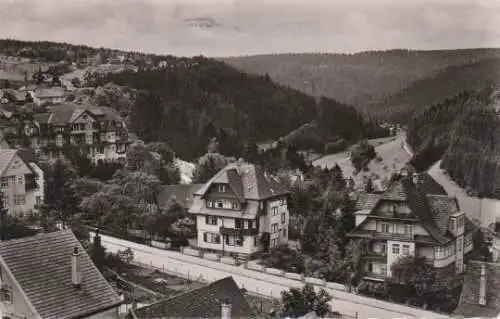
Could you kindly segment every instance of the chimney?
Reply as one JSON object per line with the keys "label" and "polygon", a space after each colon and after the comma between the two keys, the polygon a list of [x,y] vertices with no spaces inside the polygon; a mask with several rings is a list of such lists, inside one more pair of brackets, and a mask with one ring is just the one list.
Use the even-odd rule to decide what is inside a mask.
{"label": "chimney", "polygon": [[482,263],[481,266],[481,270],[479,296],[479,305],[486,305],[486,268],[484,263]]}
{"label": "chimney", "polygon": [[226,298],[222,303],[221,306],[221,319],[230,319],[231,317],[231,310],[232,306],[229,301],[230,300]]}
{"label": "chimney", "polygon": [[74,250],[72,256],[72,283],[74,287],[78,290],[81,290],[81,283],[82,281],[81,276],[81,272],[80,253],[78,247],[74,247]]}

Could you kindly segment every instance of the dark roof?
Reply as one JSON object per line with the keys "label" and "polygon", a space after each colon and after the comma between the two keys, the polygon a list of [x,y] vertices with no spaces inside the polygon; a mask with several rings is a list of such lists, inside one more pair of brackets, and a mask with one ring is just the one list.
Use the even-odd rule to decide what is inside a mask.
{"label": "dark roof", "polygon": [[216,184],[220,183],[229,185],[229,186],[241,202],[248,200],[261,200],[287,194],[289,193],[281,183],[275,178],[271,176],[267,176],[257,165],[239,162],[229,164],[208,181],[204,186],[194,194],[202,196],[211,188],[212,184]]}
{"label": "dark roof", "polygon": [[[120,298],[97,269],[71,230],[61,231],[43,234],[12,240],[5,241],[0,243],[0,254],[3,264],[12,275],[38,313],[41,318],[56,318],[60,319],[75,318],[113,308],[121,304]],[[82,276],[82,288],[80,292],[73,287],[71,272],[72,272],[71,257],[76,246],[80,252],[80,256]]]}
{"label": "dark roof", "polygon": [[187,204],[192,200],[193,194],[203,186],[203,184],[176,184],[172,185],[165,185],[160,188],[160,191],[157,196],[157,202],[160,207],[165,207],[170,199],[175,199],[178,204],[182,206],[187,208]]}
{"label": "dark roof", "polygon": [[73,103],[66,103],[64,104],[48,106],[48,112],[39,114],[35,114],[35,120],[39,123],[62,125],[70,123],[77,119],[80,115],[87,111],[90,116],[95,117],[103,118],[107,120],[119,121],[121,118],[118,112],[111,108],[92,105],[77,105]]}
{"label": "dark roof", "polygon": [[360,193],[357,198],[356,200],[355,209],[358,210],[369,210],[373,209],[378,202],[381,196],[379,194],[365,193]]}
{"label": "dark roof", "polygon": [[[488,263],[476,261],[471,261],[467,267],[467,271],[464,277],[464,281],[460,298],[459,305],[452,316],[477,317],[484,317],[493,318],[500,314],[500,264],[496,263]],[[479,304],[480,281],[482,264],[485,268],[486,280],[486,303],[484,306]]]}
{"label": "dark roof", "polygon": [[255,315],[232,277],[227,277],[203,287],[189,291],[139,309],[132,311],[133,316],[139,319],[146,318],[150,319],[183,318],[221,318],[221,304],[227,300],[231,305],[231,318],[253,318]]}
{"label": "dark roof", "polygon": [[[419,183],[413,183],[413,176],[404,177],[392,183],[386,191],[380,195],[378,194],[369,194],[359,195],[356,204],[356,209],[374,209],[379,200],[390,201],[405,201],[412,212],[419,220],[424,228],[429,234],[433,238],[441,244],[447,244],[453,237],[448,231],[448,224],[450,216],[460,210],[456,198],[448,196],[444,188],[425,172],[419,175]],[[466,232],[472,232],[475,228],[471,221],[466,217],[465,228]],[[356,231],[350,235],[356,236]]]}
{"label": "dark roof", "polygon": [[37,157],[35,151],[32,149],[26,148],[22,148],[24,149],[18,149],[18,153],[21,158],[28,163],[36,163],[37,161]]}

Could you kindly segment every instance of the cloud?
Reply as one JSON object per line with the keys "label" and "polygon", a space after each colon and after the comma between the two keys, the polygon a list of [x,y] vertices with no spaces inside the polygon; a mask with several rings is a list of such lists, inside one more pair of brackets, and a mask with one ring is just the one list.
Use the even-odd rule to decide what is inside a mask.
{"label": "cloud", "polygon": [[[497,30],[500,13],[500,2],[495,0],[407,0],[403,1],[385,0],[180,0],[0,0],[0,37],[40,40],[51,40],[179,55],[203,54],[209,56],[217,56],[280,52],[352,52],[369,49],[410,48],[433,49],[446,48],[500,46],[500,34]],[[193,27],[185,20],[203,18],[214,21],[214,27],[208,28]]]}

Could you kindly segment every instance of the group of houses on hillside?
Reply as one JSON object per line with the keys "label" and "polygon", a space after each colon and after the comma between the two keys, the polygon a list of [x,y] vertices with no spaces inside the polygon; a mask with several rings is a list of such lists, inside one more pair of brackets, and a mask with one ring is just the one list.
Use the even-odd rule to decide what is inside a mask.
{"label": "group of houses on hillside", "polygon": [[[448,196],[441,186],[428,175],[403,172],[403,176],[382,193],[361,193],[356,196],[355,228],[348,236],[366,241],[361,269],[363,281],[380,282],[391,275],[391,265],[401,256],[424,257],[427,263],[437,268],[449,267],[457,273],[466,273],[459,306],[453,315],[457,318],[469,318],[477,315],[492,317],[500,315],[500,264],[475,261],[467,263],[467,255],[474,249],[472,237],[477,228],[460,209],[455,198]],[[4,318],[117,318],[119,306],[123,301],[104,279],[71,231],[61,231],[1,242],[0,251],[1,308]],[[198,248],[204,251],[237,257],[252,254],[262,249],[260,238],[267,237],[269,248],[288,241],[289,214],[288,209],[288,192],[278,179],[268,175],[257,166],[239,161],[228,165],[204,184],[165,186],[162,191],[164,201],[175,201],[187,208],[196,218]],[[230,277],[198,289],[192,290],[131,311],[128,318],[213,317],[225,318],[255,317],[242,292]],[[15,190],[27,180],[32,173],[29,160],[22,150],[7,150],[0,158],[10,159],[2,172],[10,172],[7,186]]]}

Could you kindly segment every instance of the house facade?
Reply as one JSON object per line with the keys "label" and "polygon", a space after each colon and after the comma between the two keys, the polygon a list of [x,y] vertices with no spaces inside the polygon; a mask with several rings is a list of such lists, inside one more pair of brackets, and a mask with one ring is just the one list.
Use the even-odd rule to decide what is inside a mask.
{"label": "house facade", "polygon": [[38,88],[30,92],[32,98],[34,103],[39,106],[49,103],[50,104],[60,104],[64,102],[66,97],[66,92],[64,88],[60,87],[54,87],[50,88]]}
{"label": "house facade", "polygon": [[65,148],[76,147],[88,156],[91,161],[95,163],[102,161],[117,161],[124,160],[126,152],[131,142],[124,122],[116,111],[108,107],[80,106],[68,104],[49,107],[49,112],[36,114],[32,123],[26,123],[23,129],[24,136],[28,138],[32,146],[37,152],[52,158],[57,158],[63,154]]}
{"label": "house facade", "polygon": [[12,149],[0,149],[0,185],[4,198],[4,207],[8,210],[8,214],[19,216],[21,217],[27,214],[38,212],[37,206],[42,204],[44,199],[44,172],[35,162],[29,162],[20,150]]}
{"label": "house facade", "polygon": [[119,319],[119,310],[122,300],[97,269],[73,233],[69,230],[60,231],[0,242],[0,318],[18,318],[35,319],[46,318],[71,319],[75,318],[96,319]]}
{"label": "house facade", "polygon": [[245,256],[259,251],[265,246],[273,247],[288,241],[289,212],[287,206],[288,192],[278,180],[268,176],[256,165],[239,162],[225,167],[197,191],[193,194],[193,203],[188,211],[196,216],[197,228],[197,239],[199,250],[221,253],[223,255],[241,255]]}
{"label": "house facade", "polygon": [[377,194],[361,193],[356,202],[355,223],[356,227],[348,236],[353,239],[364,239],[365,245],[361,272],[364,279],[375,280],[381,280],[391,276],[391,266],[400,258],[406,256],[424,257],[427,263],[437,268],[454,267],[457,273],[462,273],[464,269],[464,256],[473,249],[473,234],[475,227],[472,223],[459,208],[456,198],[448,196],[442,187],[427,174],[414,174],[401,177],[401,180],[394,182],[385,192]]}

